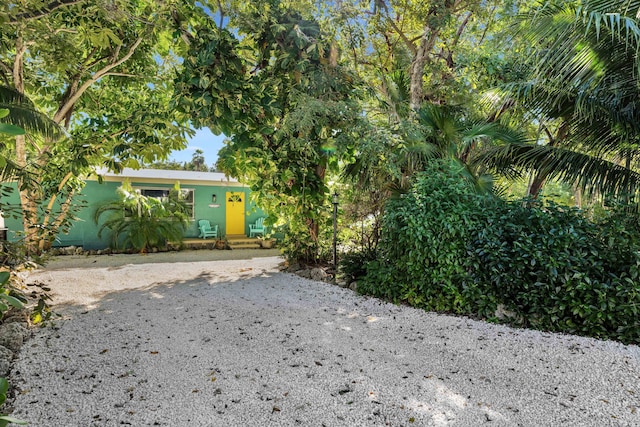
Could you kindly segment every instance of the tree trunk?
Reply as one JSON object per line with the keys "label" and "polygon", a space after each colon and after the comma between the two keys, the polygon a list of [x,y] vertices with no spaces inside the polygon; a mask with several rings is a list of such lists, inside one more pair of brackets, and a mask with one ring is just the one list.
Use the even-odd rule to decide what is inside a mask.
{"label": "tree trunk", "polygon": [[[38,214],[35,199],[36,195],[34,191],[33,185],[24,185],[24,176],[19,176],[17,182],[22,213],[22,218],[23,228],[25,235],[25,245],[28,253],[33,253],[37,251],[38,243],[38,230],[36,226]],[[13,79],[15,90],[24,96],[24,74],[23,61],[27,48],[22,38],[19,34],[16,43],[16,53],[13,66]],[[23,172],[27,172],[27,162],[26,135],[20,135],[15,138],[16,150],[16,164]]]}
{"label": "tree trunk", "polygon": [[430,53],[434,45],[439,32],[427,25],[420,40],[420,44],[415,54],[410,67],[410,106],[412,110],[417,110],[422,103],[424,95],[423,94],[423,83],[424,69],[428,61]]}
{"label": "tree trunk", "polygon": [[572,187],[574,195],[575,205],[577,207],[581,209],[582,207],[583,192],[581,187],[579,185],[575,184]]}
{"label": "tree trunk", "polygon": [[548,174],[546,173],[537,172],[534,177],[528,190],[528,196],[534,199],[538,198],[539,194],[547,179]]}
{"label": "tree trunk", "polygon": [[[534,199],[537,199],[549,175],[549,172],[545,171],[546,160],[535,173],[535,175],[528,189],[528,196]],[[569,121],[564,119],[558,128],[554,137],[545,126],[544,130],[547,134],[549,142],[548,143],[549,146],[555,146],[563,142],[567,138],[569,130]]]}

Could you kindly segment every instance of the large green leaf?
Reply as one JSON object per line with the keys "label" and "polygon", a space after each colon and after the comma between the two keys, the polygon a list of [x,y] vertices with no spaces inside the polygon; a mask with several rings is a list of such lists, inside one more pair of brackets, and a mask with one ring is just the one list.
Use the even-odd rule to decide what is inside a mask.
{"label": "large green leaf", "polygon": [[14,136],[20,135],[24,135],[26,133],[24,129],[20,127],[13,125],[4,123],[0,123],[0,133],[3,133]]}

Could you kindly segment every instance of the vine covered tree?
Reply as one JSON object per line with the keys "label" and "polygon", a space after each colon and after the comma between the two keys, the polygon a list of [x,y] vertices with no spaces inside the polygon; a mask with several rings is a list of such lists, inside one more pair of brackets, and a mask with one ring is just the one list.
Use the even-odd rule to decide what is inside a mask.
{"label": "vine covered tree", "polygon": [[311,17],[284,6],[279,0],[248,3],[232,17],[232,23],[237,26],[240,39],[226,29],[211,25],[197,29],[182,73],[177,82],[177,108],[186,113],[197,126],[209,126],[213,131],[231,136],[219,154],[218,168],[250,185],[258,204],[288,226],[288,255],[304,262],[316,262],[319,251],[320,224],[327,219],[328,171],[337,169],[339,158],[352,144],[360,118],[357,79],[340,62],[337,46]]}

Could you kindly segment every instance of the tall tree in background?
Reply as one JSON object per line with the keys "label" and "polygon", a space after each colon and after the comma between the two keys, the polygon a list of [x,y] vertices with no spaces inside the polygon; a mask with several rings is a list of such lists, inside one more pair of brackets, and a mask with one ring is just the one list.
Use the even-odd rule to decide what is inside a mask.
{"label": "tall tree in background", "polygon": [[123,166],[136,166],[139,160],[149,161],[166,155],[170,150],[184,147],[186,130],[184,120],[167,108],[172,89],[172,71],[182,50],[180,39],[173,40],[174,30],[186,20],[181,14],[191,16],[194,7],[179,1],[158,2],[145,0],[125,1],[82,0],[45,3],[35,0],[27,0],[17,7],[7,3],[1,6],[0,15],[4,22],[0,30],[0,77],[5,85],[28,97],[54,122],[67,129],[69,137],[59,141],[29,133],[16,138],[11,152],[17,166],[34,178],[32,183],[19,182],[20,198],[28,250],[37,251],[46,248],[67,219],[73,198],[83,183],[77,178],[90,170],[90,166],[104,164],[116,170]]}
{"label": "tall tree in background", "polygon": [[[378,191],[382,188],[395,191],[407,188],[414,173],[420,171],[428,161],[443,154],[441,144],[453,134],[458,139],[445,144],[456,149],[466,146],[468,150],[459,157],[468,164],[469,150],[480,142],[480,135],[471,144],[464,134],[483,123],[489,133],[502,133],[507,139],[516,136],[498,124],[490,125],[490,116],[484,120],[477,101],[483,91],[500,82],[511,79],[512,54],[498,51],[499,41],[497,35],[518,11],[518,2],[464,0],[411,2],[384,0],[371,4],[355,1],[344,1],[326,4],[324,19],[334,30],[350,63],[374,90],[366,105],[367,115],[374,125],[359,141],[353,161],[345,170],[346,175],[355,178],[358,186],[364,191]],[[439,125],[452,124],[449,130],[434,131]]]}
{"label": "tall tree in background", "polygon": [[196,149],[192,156],[192,160],[184,166],[189,170],[200,171],[208,171],[209,169],[205,162],[204,152],[200,149]]}
{"label": "tall tree in background", "polygon": [[498,40],[497,35],[518,11],[518,1],[442,0],[414,1],[380,0],[371,3],[354,0],[345,0],[338,2],[328,2],[321,10],[322,21],[332,28],[348,60],[362,78],[378,90],[377,96],[387,103],[397,94],[398,72],[406,82],[406,106],[416,111],[423,103],[459,105],[477,97],[479,92],[503,77],[500,73],[510,55],[497,51]]}

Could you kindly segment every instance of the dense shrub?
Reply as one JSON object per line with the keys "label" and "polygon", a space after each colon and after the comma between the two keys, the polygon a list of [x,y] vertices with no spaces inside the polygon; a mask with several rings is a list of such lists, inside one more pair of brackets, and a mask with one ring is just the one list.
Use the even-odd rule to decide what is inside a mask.
{"label": "dense shrub", "polygon": [[510,322],[519,325],[619,340],[628,343],[640,343],[640,285],[638,279],[640,264],[640,234],[637,230],[637,215],[633,220],[627,211],[613,210],[603,221],[589,221],[579,210],[555,205],[534,204],[529,201],[506,202],[476,193],[471,184],[460,178],[460,171],[443,163],[437,163],[417,178],[411,192],[387,205],[383,223],[383,238],[380,244],[377,259],[366,264],[366,273],[358,288],[362,292],[432,310],[464,314],[492,319],[498,307],[510,315]]}
{"label": "dense shrub", "polygon": [[368,263],[367,274],[358,285],[363,292],[428,309],[464,313],[468,311],[465,302],[463,285],[469,281],[467,244],[477,226],[482,223],[482,215],[494,202],[491,198],[477,195],[470,182],[460,179],[460,171],[457,167],[445,162],[434,162],[430,169],[418,176],[410,192],[388,202],[382,222],[382,239],[380,243],[378,260]]}
{"label": "dense shrub", "polygon": [[375,250],[364,248],[359,248],[342,254],[339,259],[338,272],[341,278],[349,284],[360,279],[361,278],[366,275],[368,263],[377,260],[377,254]]}
{"label": "dense shrub", "polygon": [[640,323],[636,320],[640,303],[640,288],[637,281],[640,262],[639,247],[631,240],[625,239],[623,233],[618,234],[619,223],[609,220],[599,224],[589,222],[579,210],[552,205],[543,208],[514,202],[509,204],[500,212],[494,211],[487,224],[470,242],[469,255],[473,260],[473,280],[485,293],[496,296],[507,309],[515,314],[514,321],[540,329],[569,332],[605,338],[609,337],[628,342],[640,342]]}

